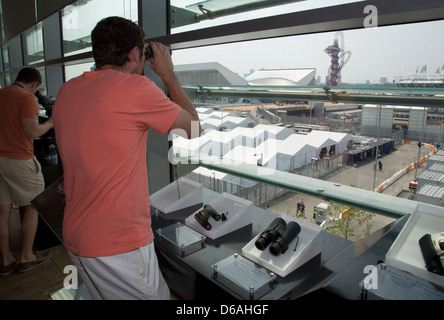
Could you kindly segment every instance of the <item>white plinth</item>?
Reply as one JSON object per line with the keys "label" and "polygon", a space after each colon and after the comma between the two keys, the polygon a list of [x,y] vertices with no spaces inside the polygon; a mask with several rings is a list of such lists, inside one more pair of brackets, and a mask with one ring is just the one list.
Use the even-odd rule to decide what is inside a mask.
{"label": "white plinth", "polygon": [[182,177],[158,191],[150,196],[150,204],[153,208],[158,209],[162,214],[167,214],[202,203],[203,192],[203,188],[202,184],[193,181]]}
{"label": "white plinth", "polygon": [[[283,254],[276,256],[272,255],[269,250],[269,246],[264,250],[262,251],[256,248],[255,243],[256,241],[262,233],[262,231],[247,244],[242,250],[242,255],[250,260],[282,277],[286,276],[313,258],[321,252],[322,246],[322,228],[318,226],[297,218],[284,214],[279,216],[288,223],[295,220],[301,227],[301,231],[299,234],[299,239],[294,239],[290,244],[287,251]],[[296,252],[294,250],[296,245]]]}
{"label": "white plinth", "polygon": [[212,218],[208,220],[212,227],[211,230],[206,230],[195,218],[196,212],[185,219],[185,224],[191,228],[213,240],[221,237],[234,231],[244,227],[252,223],[252,202],[232,195],[227,193],[222,193],[222,194],[210,202],[208,204],[220,214],[228,213],[226,222],[221,220],[217,221]]}
{"label": "white plinth", "polygon": [[444,287],[444,277],[428,271],[425,266],[425,262],[418,242],[420,238],[426,234],[434,234],[444,231],[444,208],[421,203],[420,202],[412,214],[387,253],[385,262],[391,266],[410,273],[416,276],[424,279],[428,281]]}

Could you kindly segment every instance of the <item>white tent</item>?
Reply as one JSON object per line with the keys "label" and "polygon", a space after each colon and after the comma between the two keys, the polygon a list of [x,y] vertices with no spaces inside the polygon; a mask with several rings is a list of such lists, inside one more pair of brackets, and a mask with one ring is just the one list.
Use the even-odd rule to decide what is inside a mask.
{"label": "white tent", "polygon": [[258,157],[255,148],[247,146],[238,145],[227,153],[226,153],[224,157],[224,161],[229,161],[231,160],[233,164],[240,163],[244,163],[257,165],[258,161]]}
{"label": "white tent", "polygon": [[200,117],[201,114],[209,114],[213,112],[214,110],[210,108],[200,107],[196,107],[196,110]]}
{"label": "white tent", "polygon": [[279,149],[279,152],[281,159],[289,156],[291,159],[289,163],[287,163],[287,171],[295,169],[308,164],[311,162],[311,159],[318,156],[318,149],[312,145],[307,143],[309,139],[307,135],[296,134],[287,138],[282,144]]}
{"label": "white tent", "polygon": [[258,146],[269,139],[279,140],[283,140],[290,136],[294,134],[294,131],[290,129],[271,125],[259,125],[253,128],[244,128],[238,127],[229,132],[238,136],[233,139],[241,139],[242,141],[241,145],[253,147],[257,147]]}
{"label": "white tent", "polygon": [[237,146],[232,150],[224,155],[224,161],[228,161],[232,160],[232,164],[240,163],[244,163],[257,165],[274,169],[278,169],[278,163],[276,157],[279,147],[282,143],[282,141],[273,139],[270,139],[256,147],[252,147],[240,145]]}
{"label": "white tent", "polygon": [[[174,163],[181,160],[178,159],[183,159],[185,164],[188,157],[193,157],[198,155],[200,151],[201,146],[205,144],[211,137],[207,135],[203,135],[197,138],[191,139],[186,139],[180,136],[173,134],[172,140],[173,141],[172,148],[172,152],[170,152],[170,163]],[[176,160],[173,158],[177,158]]]}
{"label": "white tent", "polygon": [[216,156],[220,157],[224,155],[235,147],[233,144],[233,140],[231,136],[225,132],[216,130],[212,130],[202,136],[206,138],[200,146],[199,149],[199,153],[203,155]]}
{"label": "white tent", "polygon": [[[330,140],[331,145],[335,145],[336,153],[341,153],[347,150],[348,142],[352,139],[351,135],[345,133],[333,132],[313,130],[313,131],[309,133],[307,137],[312,141],[320,142],[321,141],[326,141]],[[326,143],[322,143],[323,146],[326,146]]]}
{"label": "white tent", "polygon": [[254,126],[254,121],[250,119],[229,115],[223,117],[212,117],[211,114],[206,114],[203,116],[199,115],[201,121],[201,125],[204,130],[220,130],[221,128],[224,130],[232,130],[239,127],[243,127],[248,128],[252,123]]}
{"label": "white tent", "polygon": [[255,187],[257,184],[257,182],[244,178],[227,174],[214,170],[209,169],[202,167],[198,167],[189,174],[191,179],[200,183],[206,188],[214,190],[220,190],[220,192],[227,192],[233,194],[240,192],[245,189],[249,189]]}
{"label": "white tent", "polygon": [[290,171],[311,163],[313,158],[319,158],[322,148],[326,156],[331,150],[335,150],[335,154],[341,153],[346,150],[351,136],[344,133],[327,132],[314,130],[307,135],[294,134],[293,130],[287,128],[269,125],[259,125],[254,128],[247,128],[237,127],[231,131],[226,132],[215,130],[208,130],[199,138],[189,140],[178,137],[174,138],[173,148],[176,156],[184,157],[198,155],[223,157],[224,161],[231,160],[235,163],[243,162],[284,171]]}
{"label": "white tent", "polygon": [[210,118],[204,119],[206,120],[201,120],[201,125],[203,130],[206,131],[210,131],[214,130],[219,131],[222,126],[223,126],[223,122],[222,119],[214,118],[208,117]]}
{"label": "white tent", "polygon": [[279,126],[259,124],[254,128],[257,130],[263,130],[267,133],[264,134],[265,138],[266,141],[269,138],[275,138],[273,139],[283,140],[290,136],[294,134],[294,130],[289,128]]}

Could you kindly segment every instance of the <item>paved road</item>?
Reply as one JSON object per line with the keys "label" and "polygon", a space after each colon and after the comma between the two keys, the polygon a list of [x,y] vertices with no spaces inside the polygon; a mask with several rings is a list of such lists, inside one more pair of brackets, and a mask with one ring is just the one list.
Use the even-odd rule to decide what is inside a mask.
{"label": "paved road", "polygon": [[[374,165],[374,159],[358,163],[357,167],[348,166],[340,170],[334,175],[327,179],[328,181],[340,183],[344,185],[353,185],[362,189],[373,190],[373,186],[377,186],[413,162],[417,160],[418,156],[418,146],[406,144],[399,146],[396,150],[389,154],[383,154],[381,161],[383,165],[382,171],[377,170],[375,178]],[[312,214],[313,207],[324,201],[318,198],[302,194],[293,193],[285,198],[278,201],[271,202],[269,210],[277,214],[288,212],[295,217],[296,212],[297,202],[302,199],[304,200],[306,207],[305,217],[301,217],[310,222],[315,223]],[[408,190],[408,185],[410,181],[414,180],[415,175],[419,176],[426,170],[426,162],[416,170],[411,171],[400,178],[384,190],[383,193],[395,196],[403,190]],[[372,232],[378,230],[396,220],[394,219],[377,214],[372,221],[373,226]],[[423,148],[424,152],[428,151]]]}

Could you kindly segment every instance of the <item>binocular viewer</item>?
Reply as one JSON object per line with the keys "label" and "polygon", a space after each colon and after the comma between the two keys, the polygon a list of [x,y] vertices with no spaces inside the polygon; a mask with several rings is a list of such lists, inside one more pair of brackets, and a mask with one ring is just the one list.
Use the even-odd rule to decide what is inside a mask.
{"label": "binocular viewer", "polygon": [[222,220],[223,221],[227,220],[227,217],[228,213],[219,214],[213,207],[207,204],[203,206],[205,207],[197,213],[195,215],[196,220],[207,230],[211,230],[212,226],[211,225],[208,221],[211,216],[214,220],[218,221]]}
{"label": "binocular viewer", "polygon": [[52,116],[52,110],[56,100],[55,98],[43,95],[40,91],[36,91],[35,94],[38,100],[38,103],[42,105],[42,106],[46,111],[47,116],[50,117]]}
{"label": "binocular viewer", "polygon": [[255,243],[256,248],[261,251],[265,250],[268,245],[270,245],[269,249],[270,253],[276,256],[283,254],[287,251],[289,244],[297,237],[301,230],[301,228],[299,224],[293,221],[292,221],[287,224],[285,220],[281,218],[275,218],[262,234],[258,238]]}

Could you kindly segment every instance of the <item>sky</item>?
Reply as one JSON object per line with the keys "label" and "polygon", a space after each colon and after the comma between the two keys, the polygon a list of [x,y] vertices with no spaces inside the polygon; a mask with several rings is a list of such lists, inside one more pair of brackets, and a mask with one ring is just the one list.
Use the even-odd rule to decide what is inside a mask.
{"label": "sky", "polygon": [[[368,80],[372,83],[379,83],[381,77],[386,77],[390,83],[398,76],[411,76],[419,69],[426,65],[428,75],[433,75],[437,69],[444,65],[444,39],[441,34],[444,29],[444,21],[431,22],[387,27],[378,27],[365,29],[344,31],[344,46],[346,51],[351,51],[351,58],[342,71],[342,82],[355,83],[364,83]],[[250,70],[268,69],[307,68],[317,68],[316,76],[320,76],[324,83],[331,62],[329,56],[324,52],[325,48],[333,43],[335,36],[335,32],[273,39],[263,40],[174,51],[173,60],[175,64],[183,64],[203,62],[218,62],[241,76],[250,73]],[[187,28],[202,28],[214,25],[233,22],[237,19],[248,19],[254,17],[244,14],[197,23]],[[288,6],[285,10],[303,10],[302,5],[313,5],[325,6],[326,0],[309,0]],[[275,14],[274,10],[281,10],[282,7],[277,9],[273,8],[260,11],[259,16],[265,16]],[[353,2],[357,0],[329,0],[331,5],[343,2]],[[183,0],[175,0],[177,4],[195,3],[197,1]],[[174,32],[184,32],[186,28],[180,28]],[[295,9],[291,6],[300,6]],[[253,16],[258,17],[257,13]]]}

